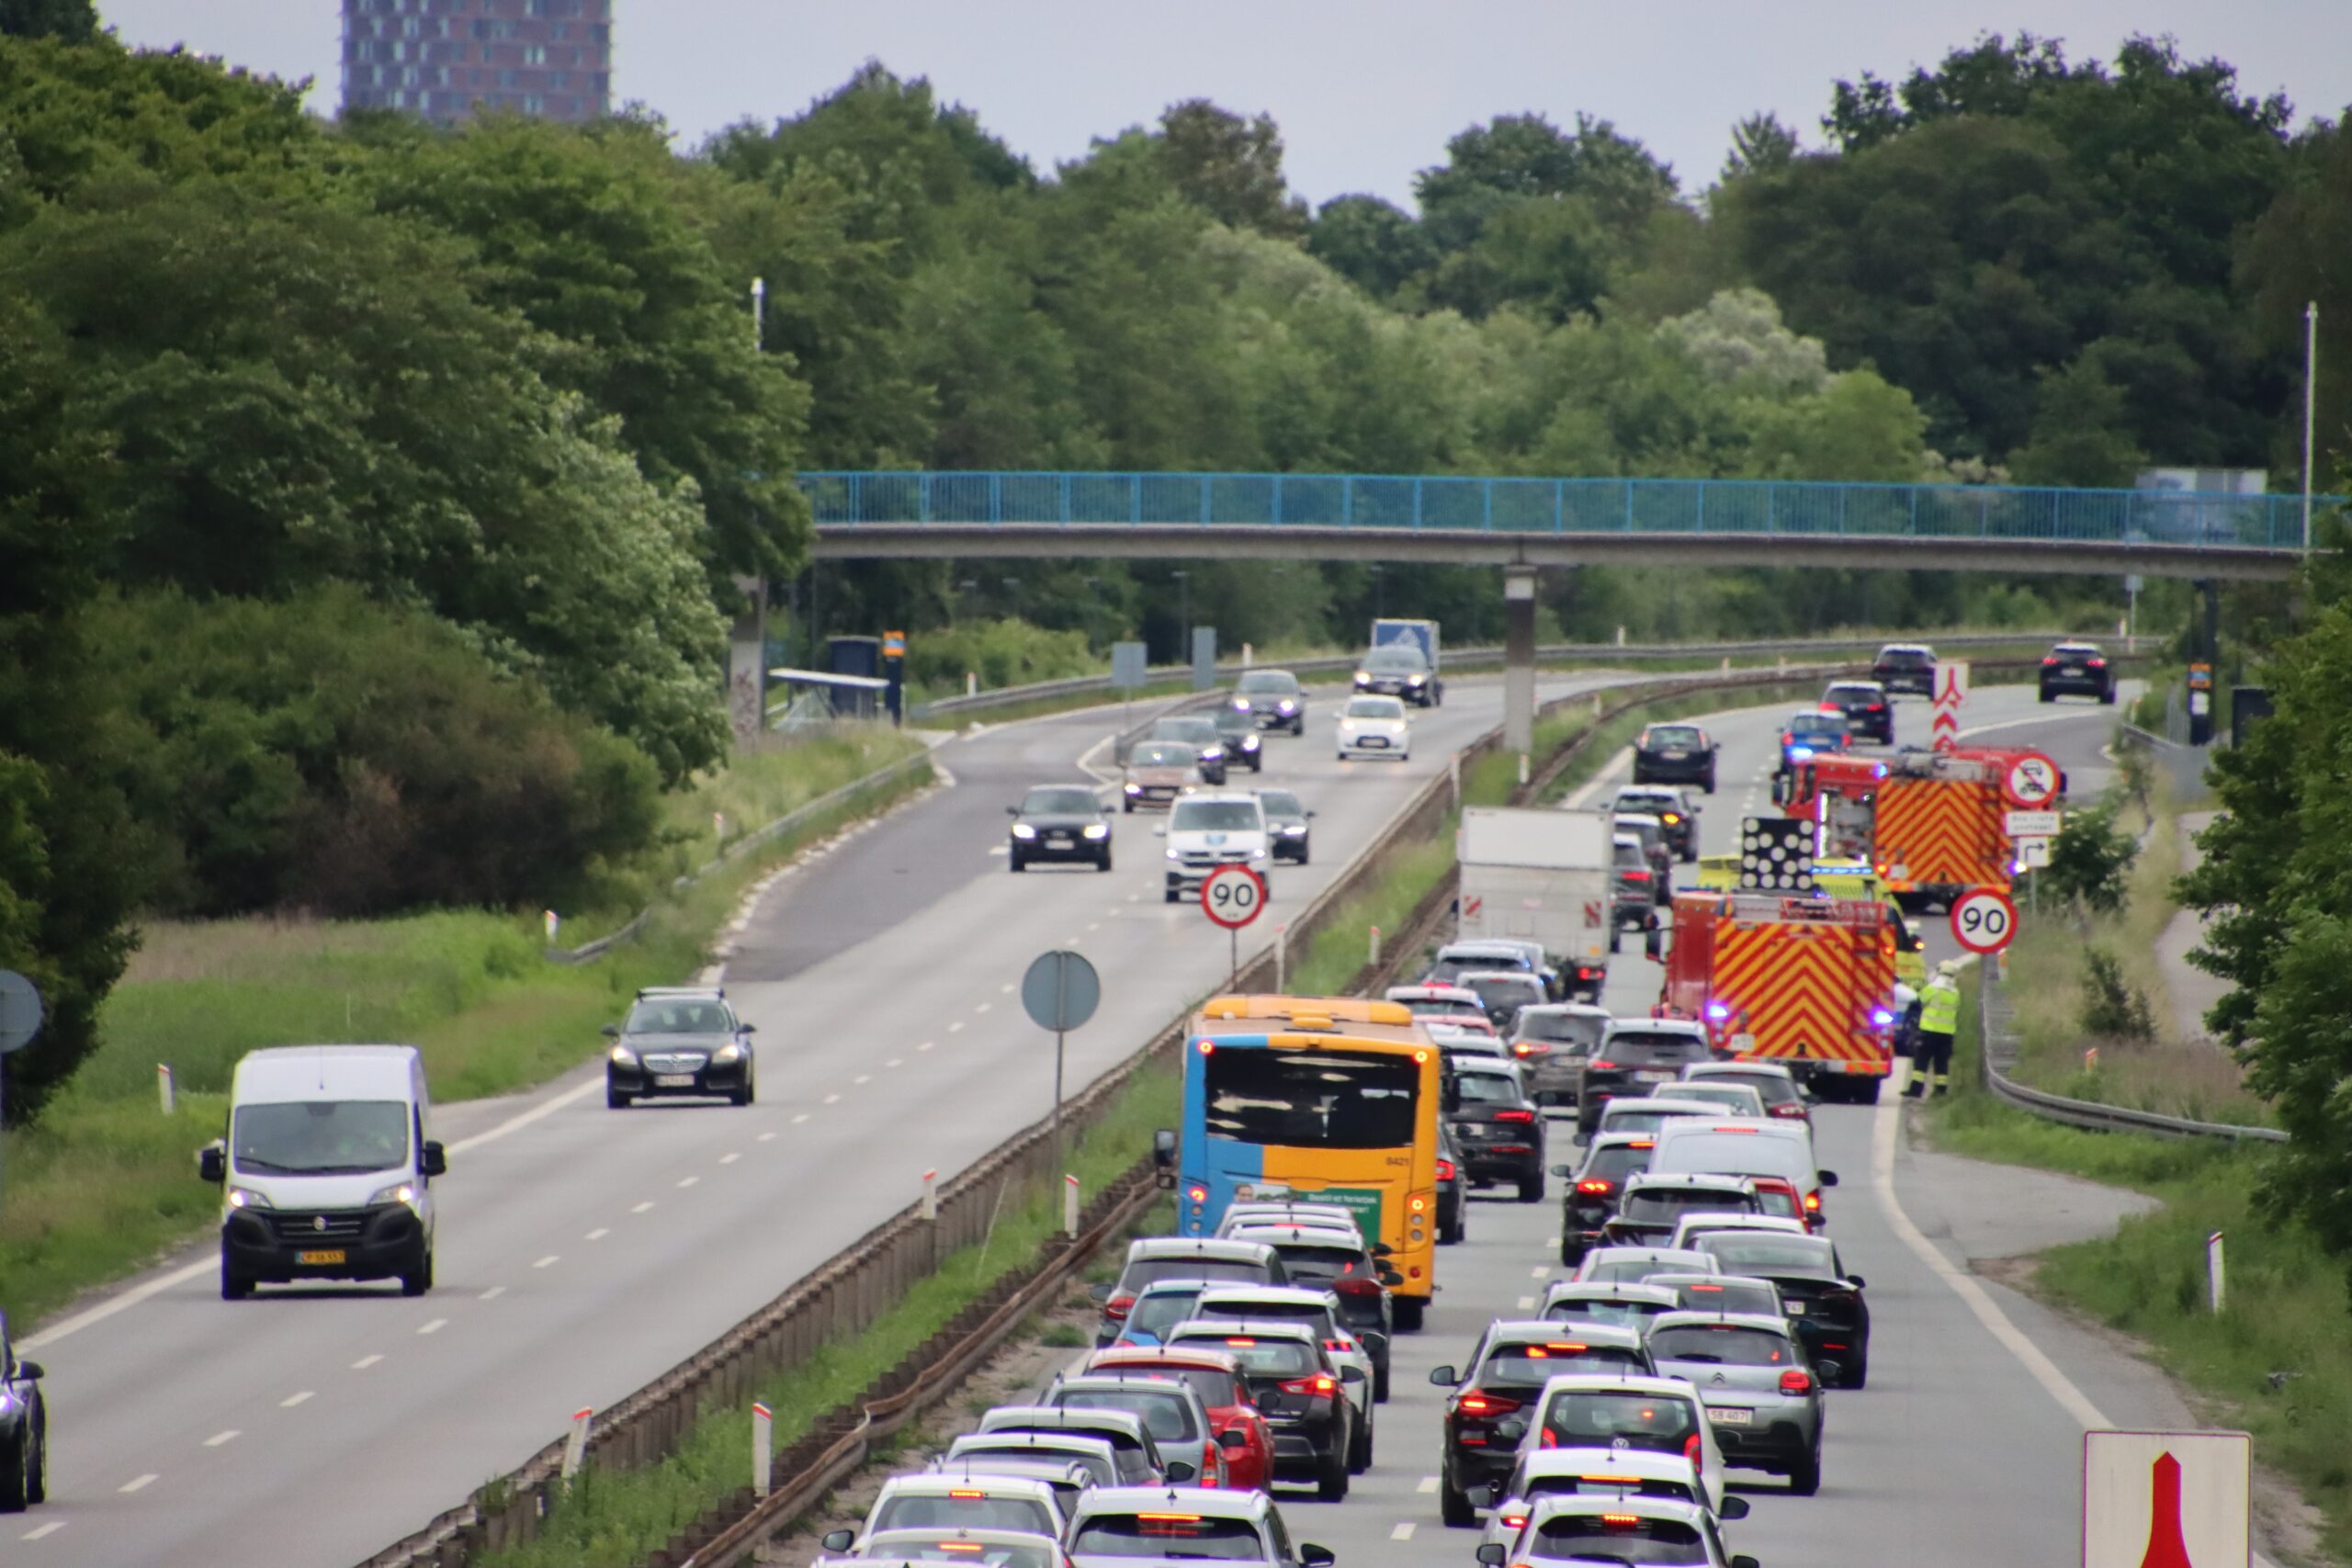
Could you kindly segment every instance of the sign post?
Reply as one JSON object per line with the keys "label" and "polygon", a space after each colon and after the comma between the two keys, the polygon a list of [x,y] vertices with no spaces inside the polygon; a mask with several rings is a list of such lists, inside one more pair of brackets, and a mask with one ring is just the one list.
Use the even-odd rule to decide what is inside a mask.
{"label": "sign post", "polygon": [[2144,1432],[2092,1430],[2084,1437],[2082,1568],[2243,1568],[2250,1560],[2250,1436],[2233,1431]]}
{"label": "sign post", "polygon": [[1064,1079],[1066,1032],[1082,1025],[1093,1016],[1101,1000],[1100,976],[1091,963],[1078,953],[1053,949],[1035,959],[1024,974],[1021,988],[1023,1009],[1034,1022],[1056,1034],[1053,1106],[1051,1119],[1055,1169],[1059,1169],[1063,1159],[1061,1111]]}
{"label": "sign post", "polygon": [[1965,660],[1945,662],[1939,665],[1936,671],[1931,728],[1931,744],[1934,750],[1948,751],[1956,749],[1959,737],[1960,716],[1967,699],[1970,683],[1970,664]]}
{"label": "sign post", "polygon": [[1998,953],[2007,948],[2015,936],[2018,921],[2016,907],[2007,895],[1996,888],[1978,887],[1951,902],[1949,922],[1955,940],[1970,952],[1982,955]]}
{"label": "sign post", "polygon": [[1267,901],[1267,886],[1264,878],[1246,864],[1231,863],[1219,866],[1202,880],[1200,903],[1208,919],[1228,931],[1232,976],[1227,989],[1238,988],[1238,942],[1239,930],[1258,919]]}

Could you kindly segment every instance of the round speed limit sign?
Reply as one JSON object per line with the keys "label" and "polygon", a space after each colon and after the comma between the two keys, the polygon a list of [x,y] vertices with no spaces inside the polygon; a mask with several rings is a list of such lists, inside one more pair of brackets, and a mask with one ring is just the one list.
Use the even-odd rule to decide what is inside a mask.
{"label": "round speed limit sign", "polygon": [[2062,774],[2056,763],[2047,756],[2038,752],[2028,752],[2015,758],[2008,765],[2003,779],[2004,792],[2010,805],[2021,809],[2038,809],[2048,805],[2061,794]]}
{"label": "round speed limit sign", "polygon": [[1994,888],[1977,888],[1962,897],[1951,905],[1950,922],[1954,938],[1963,947],[1981,955],[1996,953],[2008,946],[2016,932],[2018,915],[2009,897]]}
{"label": "round speed limit sign", "polygon": [[1216,924],[1235,931],[1256,920],[1267,902],[1268,891],[1265,880],[1249,866],[1236,863],[1220,866],[1203,880],[1199,897],[1204,913]]}

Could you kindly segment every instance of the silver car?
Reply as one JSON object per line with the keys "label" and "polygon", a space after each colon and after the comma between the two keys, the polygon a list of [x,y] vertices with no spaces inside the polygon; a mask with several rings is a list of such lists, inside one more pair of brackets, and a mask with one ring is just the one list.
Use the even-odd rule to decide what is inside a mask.
{"label": "silver car", "polygon": [[1651,1325],[1648,1346],[1661,1375],[1684,1379],[1700,1393],[1711,1429],[1726,1464],[1785,1474],[1792,1495],[1811,1495],[1819,1490],[1825,1404],[1823,1387],[1801,1342],[1785,1318],[1759,1314],[1681,1312],[1660,1315]]}
{"label": "silver car", "polygon": [[1538,1101],[1552,1105],[1574,1106],[1577,1101],[1584,1061],[1605,1032],[1612,1018],[1605,1008],[1581,1001],[1523,1007],[1516,1018],[1509,1045],[1510,1055],[1527,1070],[1531,1089]]}

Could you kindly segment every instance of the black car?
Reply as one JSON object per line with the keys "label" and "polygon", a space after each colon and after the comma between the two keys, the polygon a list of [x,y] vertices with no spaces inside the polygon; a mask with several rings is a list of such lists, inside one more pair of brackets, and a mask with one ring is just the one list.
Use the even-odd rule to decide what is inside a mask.
{"label": "black car", "polygon": [[1640,1175],[1628,1177],[1621,1190],[1615,1213],[1605,1223],[1600,1246],[1667,1247],[1683,1216],[1695,1213],[1758,1213],[1762,1212],[1752,1184],[1741,1177],[1695,1174]]}
{"label": "black car", "polygon": [[1634,741],[1632,771],[1634,784],[1696,784],[1708,795],[1715,793],[1718,746],[1699,725],[1676,722],[1646,725]]}
{"label": "black car", "polygon": [[1614,1025],[1585,1061],[1577,1095],[1579,1133],[1590,1135],[1611,1098],[1642,1096],[1653,1087],[1678,1079],[1684,1066],[1714,1060],[1702,1032],[1697,1026],[1668,1021],[1629,1021]]}
{"label": "black car", "polygon": [[1220,707],[1214,716],[1213,724],[1220,739],[1227,764],[1240,764],[1253,773],[1262,772],[1261,742],[1257,724],[1250,713],[1230,707]]}
{"label": "black car", "polygon": [[1871,1326],[1863,1279],[1846,1270],[1833,1243],[1826,1236],[1763,1232],[1713,1232],[1696,1238],[1696,1247],[1716,1258],[1723,1274],[1764,1279],[1778,1286],[1790,1321],[1825,1384],[1856,1390],[1866,1385]]}
{"label": "black car", "polygon": [[1871,677],[1890,694],[1905,692],[1933,697],[1937,660],[1932,649],[1922,645],[1887,645],[1879,651],[1871,668]]}
{"label": "black car", "polygon": [[1521,1011],[1526,1007],[1547,1004],[1550,994],[1540,976],[1522,969],[1476,969],[1458,974],[1451,984],[1477,995],[1498,1033],[1508,1036]]}
{"label": "black car", "polygon": [[1342,1387],[1344,1378],[1361,1379],[1362,1371],[1351,1366],[1344,1374],[1312,1332],[1297,1323],[1240,1319],[1215,1324],[1212,1337],[1209,1325],[1195,1319],[1171,1343],[1225,1351],[1236,1357],[1251,1402],[1266,1419],[1273,1440],[1275,1474],[1281,1478],[1312,1480],[1322,1501],[1344,1499],[1350,1488],[1349,1456],[1356,1445],[1354,1400]]}
{"label": "black car", "polygon": [[1147,739],[1177,741],[1193,747],[1199,758],[1198,767],[1204,784],[1221,786],[1227,779],[1227,759],[1224,740],[1212,718],[1199,716],[1165,716],[1155,721]]}
{"label": "black car", "polygon": [[721,989],[714,987],[648,987],[640,990],[624,1024],[605,1026],[604,1033],[616,1041],[607,1058],[607,1106],[621,1110],[638,1099],[663,1097],[724,1097],[739,1107],[752,1105],[755,1097],[755,1065],[750,1038],[754,1027],[739,1020]]}
{"label": "black car", "polygon": [[1439,1131],[1436,1201],[1437,1242],[1441,1245],[1458,1244],[1466,1237],[1464,1180],[1461,1169],[1461,1156],[1449,1129],[1442,1120]]}
{"label": "black car", "polygon": [[1831,682],[1824,693],[1823,708],[1834,707],[1844,714],[1854,738],[1889,746],[1894,743],[1894,709],[1885,687],[1875,682],[1847,681]]}
{"label": "black car", "polygon": [[[1402,1279],[1381,1259],[1389,1249],[1317,1224],[1249,1226],[1240,1235],[1267,1241],[1280,1256],[1292,1287],[1329,1291],[1337,1299],[1336,1320],[1361,1342],[1372,1360],[1375,1376],[1374,1400],[1385,1401],[1388,1396],[1390,1348],[1396,1329],[1389,1285]],[[1298,1315],[1295,1313],[1267,1313],[1269,1316]]]}
{"label": "black car", "polygon": [[1455,1528],[1474,1525],[1476,1504],[1468,1494],[1481,1487],[1498,1486],[1510,1475],[1521,1455],[1514,1427],[1523,1431],[1526,1416],[1550,1377],[1565,1373],[1593,1371],[1623,1375],[1651,1376],[1655,1369],[1636,1332],[1606,1328],[1581,1337],[1571,1325],[1498,1320],[1490,1323],[1473,1349],[1464,1373],[1449,1363],[1430,1370],[1430,1383],[1451,1391],[1443,1416],[1439,1487],[1442,1522]]}
{"label": "black car", "polygon": [[1655,1139],[1645,1134],[1610,1134],[1593,1139],[1580,1166],[1555,1166],[1553,1172],[1568,1182],[1564,1198],[1560,1256],[1564,1265],[1577,1265],[1590,1247],[1600,1245],[1606,1224],[1614,1215],[1628,1177],[1646,1171],[1655,1149]]}
{"label": "black car", "polygon": [[2101,649],[2086,643],[2064,643],[2054,646],[2042,660],[2039,678],[2039,700],[2045,704],[2053,702],[2059,694],[2094,695],[2101,704],[2112,705],[2116,694],[2114,672]]}
{"label": "black car", "polygon": [[40,1363],[17,1359],[5,1317],[0,1317],[0,1513],[17,1512],[46,1500],[48,1450],[46,1404],[39,1385],[45,1373]]}
{"label": "black car", "polygon": [[1670,850],[1684,863],[1695,862],[1699,853],[1699,807],[1690,802],[1680,788],[1662,785],[1636,785],[1620,788],[1611,807],[1612,815],[1644,815],[1657,818]]}
{"label": "black car", "polygon": [[1093,788],[1086,785],[1037,785],[1028,790],[1020,805],[1006,808],[1012,818],[1008,852],[1010,870],[1020,874],[1035,863],[1058,862],[1093,865],[1100,873],[1112,871],[1113,860],[1110,817]]}
{"label": "black car", "polygon": [[1515,1183],[1521,1202],[1540,1202],[1546,1193],[1545,1118],[1530,1095],[1518,1067],[1503,1062],[1491,1066],[1463,1058],[1455,1063],[1443,1116],[1453,1134],[1465,1174],[1474,1186]]}
{"label": "black car", "polygon": [[1353,689],[1358,693],[1394,694],[1424,709],[1442,702],[1442,684],[1434,676],[1421,649],[1409,644],[1387,644],[1373,649],[1364,656],[1353,676]]}
{"label": "black car", "polygon": [[1257,792],[1267,820],[1272,859],[1304,865],[1309,863],[1311,837],[1310,825],[1315,811],[1305,807],[1295,794],[1288,790],[1266,789]]}
{"label": "black car", "polygon": [[1305,694],[1295,674],[1284,670],[1253,670],[1240,676],[1232,697],[1235,709],[1248,713],[1261,728],[1285,729],[1295,736],[1303,736],[1306,705]]}

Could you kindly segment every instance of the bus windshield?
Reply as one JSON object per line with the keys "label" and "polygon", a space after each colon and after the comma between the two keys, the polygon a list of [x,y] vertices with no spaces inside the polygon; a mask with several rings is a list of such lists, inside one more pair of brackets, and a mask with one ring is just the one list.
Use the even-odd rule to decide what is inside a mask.
{"label": "bus windshield", "polygon": [[1205,1062],[1206,1130],[1212,1139],[1253,1145],[1352,1149],[1396,1148],[1416,1142],[1419,1069],[1411,1060],[1396,1056],[1323,1049],[1295,1050],[1268,1048],[1218,1050]]}

